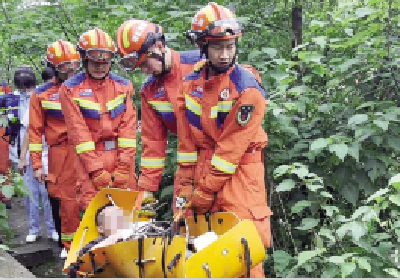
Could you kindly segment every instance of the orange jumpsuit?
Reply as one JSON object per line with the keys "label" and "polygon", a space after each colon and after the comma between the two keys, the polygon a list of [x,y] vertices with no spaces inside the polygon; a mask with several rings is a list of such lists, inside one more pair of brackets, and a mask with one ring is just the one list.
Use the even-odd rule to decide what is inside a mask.
{"label": "orange jumpsuit", "polygon": [[[190,73],[184,78],[183,89],[184,96],[178,100],[180,108],[186,108],[186,119],[178,123],[178,134],[179,138],[178,153],[190,153],[197,156],[195,171],[193,175],[195,188],[216,193],[212,212],[235,212],[239,218],[252,220],[255,224],[266,248],[270,247],[271,232],[270,227],[270,217],[272,213],[265,200],[264,166],[262,152],[268,141],[267,136],[261,125],[264,118],[265,104],[265,91],[251,72],[239,65],[234,65],[226,73],[206,79],[205,66],[196,66],[200,71]],[[263,262],[251,270],[251,277],[264,277]]]}
{"label": "orange jumpsuit", "polygon": [[59,212],[61,220],[61,240],[66,250],[69,250],[72,241],[80,222],[79,209],[76,192],[77,179],[75,170],[76,158],[74,147],[68,140],[67,130],[59,99],[59,90],[62,84],[57,82],[55,77],[53,81],[44,84],[36,89],[31,96],[29,115],[30,120],[29,125],[29,149],[32,160],[33,170],[35,171],[42,168],[42,136],[44,133],[46,142],[49,146],[48,159],[48,174],[46,178],[48,192],[50,196],[60,200],[60,205]]}
{"label": "orange jumpsuit", "polygon": [[[141,173],[138,183],[139,190],[158,191],[160,182],[164,168],[167,138],[169,131],[175,135],[177,131],[176,125],[177,97],[180,93],[179,89],[182,84],[182,79],[193,70],[194,65],[200,60],[200,51],[189,51],[177,52],[172,50],[173,64],[172,71],[159,79],[151,75],[143,85],[140,93],[141,97],[141,134],[142,144],[141,167]],[[175,186],[174,190],[176,191],[179,179],[184,171],[181,167],[176,174]],[[175,212],[175,194],[173,208]],[[178,158],[178,161],[183,159]]]}
{"label": "orange jumpsuit", "polygon": [[112,174],[119,163],[128,164],[131,168],[129,183],[129,188],[136,189],[136,176],[134,172],[136,145],[136,110],[134,110],[132,98],[134,91],[132,84],[129,80],[111,73],[102,80],[95,80],[84,72],[80,72],[63,83],[60,90],[60,100],[67,127],[69,138],[72,142],[78,155],[77,168],[78,179],[81,183],[80,190],[80,207],[85,210],[98,191],[89,177],[89,173],[98,170],[103,169]]}
{"label": "orange jumpsuit", "polygon": [[[5,134],[7,128],[0,126],[0,175],[2,175],[7,176],[8,180],[4,183],[7,184],[8,183],[10,174],[9,173],[10,164],[9,155],[9,143],[1,137]],[[4,83],[2,83],[0,89],[0,96],[3,95],[8,94],[12,91],[11,90],[8,84]],[[5,201],[10,200],[5,197],[1,192],[1,187],[0,189],[0,199],[1,201]]]}

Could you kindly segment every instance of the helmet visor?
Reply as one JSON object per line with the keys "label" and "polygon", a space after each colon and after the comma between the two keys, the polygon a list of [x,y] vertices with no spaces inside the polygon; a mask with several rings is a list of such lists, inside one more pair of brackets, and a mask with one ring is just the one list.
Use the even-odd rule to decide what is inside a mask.
{"label": "helmet visor", "polygon": [[206,32],[206,36],[220,37],[232,35],[238,35],[242,32],[240,23],[235,19],[230,19],[228,20],[221,20],[213,22],[207,27]]}
{"label": "helmet visor", "polygon": [[114,56],[114,52],[113,52],[109,50],[95,49],[91,49],[86,51],[87,57],[91,60],[92,60],[100,62],[109,62],[113,60]]}
{"label": "helmet visor", "polygon": [[72,70],[74,70],[74,71],[80,68],[80,61],[67,61],[69,62],[64,62],[60,64],[55,67],[58,72],[62,73],[66,73]]}
{"label": "helmet visor", "polygon": [[131,71],[135,69],[138,65],[138,53],[137,51],[133,51],[133,52],[128,55],[127,55],[119,60],[118,63],[119,68],[125,71]]}

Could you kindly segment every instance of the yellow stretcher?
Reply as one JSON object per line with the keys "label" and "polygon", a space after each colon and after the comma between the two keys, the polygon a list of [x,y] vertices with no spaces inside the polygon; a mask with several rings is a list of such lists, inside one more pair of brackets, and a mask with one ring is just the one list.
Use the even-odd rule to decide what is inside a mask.
{"label": "yellow stretcher", "polygon": [[[114,277],[145,278],[230,278],[248,275],[250,268],[264,261],[265,251],[261,239],[253,222],[248,220],[240,220],[234,213],[217,213],[186,218],[189,233],[191,237],[197,237],[209,231],[215,232],[219,237],[218,239],[200,251],[193,254],[187,258],[187,240],[185,227],[181,227],[178,234],[169,234],[164,236],[132,239],[111,245],[90,250],[92,241],[100,237],[95,224],[95,214],[98,209],[111,201],[126,211],[136,222],[138,210],[134,208],[140,192],[118,189],[106,188],[100,191],[92,201],[86,211],[74,238],[67,258],[64,265],[63,273],[73,277],[99,277],[103,278]],[[139,221],[147,221],[149,220],[140,218]]]}

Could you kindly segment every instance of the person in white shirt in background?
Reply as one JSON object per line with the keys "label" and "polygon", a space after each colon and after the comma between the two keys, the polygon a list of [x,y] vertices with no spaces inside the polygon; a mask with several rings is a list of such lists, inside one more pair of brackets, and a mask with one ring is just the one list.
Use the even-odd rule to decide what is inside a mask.
{"label": "person in white shirt in background", "polygon": [[[22,125],[19,134],[18,141],[21,146],[20,161],[15,156],[15,146],[10,155],[14,163],[18,162],[18,169],[23,177],[24,184],[29,190],[31,194],[25,198],[25,205],[27,212],[29,227],[29,231],[25,242],[35,242],[40,235],[40,223],[39,198],[40,196],[43,205],[44,215],[48,238],[58,242],[59,236],[55,229],[51,206],[49,200],[48,194],[44,183],[40,183],[35,179],[29,154],[29,133],[26,132],[29,124],[29,105],[31,92],[36,88],[36,78],[34,73],[29,66],[23,66],[16,71],[14,77],[14,83],[17,89],[13,94],[19,95],[19,116]],[[43,151],[44,167],[47,175],[47,147],[44,147]]]}

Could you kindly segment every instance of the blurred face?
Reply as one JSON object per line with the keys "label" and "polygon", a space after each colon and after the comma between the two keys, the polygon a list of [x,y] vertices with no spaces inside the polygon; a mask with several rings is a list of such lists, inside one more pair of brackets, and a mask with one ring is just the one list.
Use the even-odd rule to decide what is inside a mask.
{"label": "blurred face", "polygon": [[[73,69],[70,70],[66,73],[58,73],[58,78],[62,81],[64,81],[76,74],[76,71]],[[50,81],[51,81],[51,79],[47,80]]]}
{"label": "blurred face", "polygon": [[99,233],[100,233],[107,237],[115,234],[120,230],[126,228],[127,228],[128,218],[124,215],[124,211],[122,209],[115,206],[109,206],[104,209],[99,215],[99,224],[98,229]]}
{"label": "blurred face", "polygon": [[[140,66],[141,71],[146,74],[154,75],[158,75],[162,73],[162,62],[159,60],[155,58],[147,56],[143,62]],[[158,54],[162,56],[162,52],[164,51],[164,48],[161,42],[156,42],[156,44],[150,48],[149,49],[148,53],[153,52]]]}
{"label": "blurred face", "polygon": [[33,87],[29,88],[17,88],[17,90],[21,93],[27,94],[32,91],[35,90],[36,87]]}
{"label": "blurred face", "polygon": [[105,77],[109,71],[111,67],[111,62],[98,62],[90,60],[88,60],[88,66],[87,70],[91,76],[95,78],[96,79],[101,79]]}
{"label": "blurred face", "polygon": [[217,66],[218,67],[227,67],[232,62],[234,57],[236,53],[236,40],[234,39],[226,39],[228,40],[210,41],[209,40],[208,47],[208,53],[209,59],[213,65]]}

